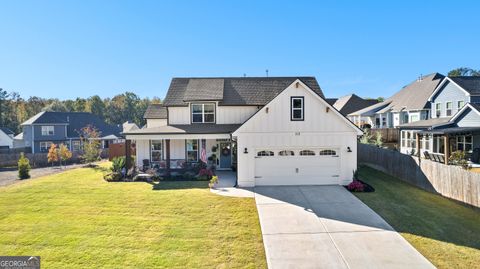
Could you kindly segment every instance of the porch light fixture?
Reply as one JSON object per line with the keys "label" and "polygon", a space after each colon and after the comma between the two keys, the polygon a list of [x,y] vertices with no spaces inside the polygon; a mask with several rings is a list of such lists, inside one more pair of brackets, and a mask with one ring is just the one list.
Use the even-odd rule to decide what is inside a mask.
{"label": "porch light fixture", "polygon": [[352,151],[350,147],[347,147],[347,152],[351,153]]}
{"label": "porch light fixture", "polygon": [[248,152],[247,148],[244,148],[244,154],[248,154]]}

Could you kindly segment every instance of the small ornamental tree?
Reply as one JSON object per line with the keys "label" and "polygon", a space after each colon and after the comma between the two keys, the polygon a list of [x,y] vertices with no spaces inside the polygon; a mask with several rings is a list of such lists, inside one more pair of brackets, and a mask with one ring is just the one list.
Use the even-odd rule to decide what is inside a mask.
{"label": "small ornamental tree", "polygon": [[81,142],[83,146],[83,151],[82,158],[85,163],[91,163],[100,159],[101,149],[100,132],[94,127],[89,125],[81,129],[80,134]]}
{"label": "small ornamental tree", "polygon": [[29,161],[29,159],[25,157],[24,153],[22,152],[18,161],[18,177],[21,179],[25,179],[30,178],[29,172],[31,168]]}
{"label": "small ornamental tree", "polygon": [[72,153],[65,144],[61,144],[59,148],[59,152],[60,166],[63,160],[65,162],[72,158]]}
{"label": "small ornamental tree", "polygon": [[58,152],[57,145],[53,143],[52,143],[49,149],[47,156],[48,163],[52,163],[52,167],[55,161],[56,163],[58,160]]}

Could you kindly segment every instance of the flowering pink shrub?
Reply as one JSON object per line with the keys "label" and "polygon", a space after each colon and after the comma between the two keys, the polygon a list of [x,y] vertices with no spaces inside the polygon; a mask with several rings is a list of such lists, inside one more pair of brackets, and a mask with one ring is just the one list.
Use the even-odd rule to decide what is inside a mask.
{"label": "flowering pink shrub", "polygon": [[347,187],[348,190],[355,192],[363,192],[365,187],[365,185],[361,182],[357,180],[352,181]]}

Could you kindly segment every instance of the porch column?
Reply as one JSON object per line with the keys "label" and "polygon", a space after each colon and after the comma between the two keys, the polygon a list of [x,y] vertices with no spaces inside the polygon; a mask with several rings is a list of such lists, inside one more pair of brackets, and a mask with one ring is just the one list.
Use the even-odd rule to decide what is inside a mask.
{"label": "porch column", "polygon": [[448,165],[449,161],[450,152],[449,151],[450,147],[449,142],[449,138],[448,134],[445,134],[444,137],[444,144],[445,160],[445,164]]}
{"label": "porch column", "polygon": [[421,156],[420,149],[420,135],[417,131],[416,136],[416,149],[417,155],[420,161]]}
{"label": "porch column", "polygon": [[127,139],[125,141],[125,164],[127,169],[130,169],[132,167],[131,158],[131,140]]}
{"label": "porch column", "polygon": [[166,171],[168,176],[170,173],[170,139],[166,139],[165,142],[165,151],[166,157],[165,155],[166,163]]}

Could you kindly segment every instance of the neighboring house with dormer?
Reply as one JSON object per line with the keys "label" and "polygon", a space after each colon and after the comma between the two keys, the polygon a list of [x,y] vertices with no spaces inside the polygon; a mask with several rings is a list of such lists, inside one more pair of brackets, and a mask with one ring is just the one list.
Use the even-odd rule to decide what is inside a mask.
{"label": "neighboring house with dormer", "polygon": [[374,128],[395,128],[402,124],[429,119],[431,108],[429,98],[437,87],[442,81],[444,76],[438,73],[434,73],[429,75],[420,77],[420,78],[404,87],[398,92],[391,97],[382,102],[373,105],[355,112],[348,114],[348,118],[358,126]]}
{"label": "neighboring house with dormer", "polygon": [[81,151],[81,142],[80,135],[81,129],[87,126],[91,126],[97,129],[100,133],[100,139],[102,143],[102,148],[108,148],[109,143],[115,143],[122,140],[120,134],[123,129],[119,126],[113,126],[106,123],[97,116],[93,114],[85,112],[54,112],[42,111],[20,125],[23,128],[22,137],[24,147],[31,148],[32,153],[47,152],[52,143],[59,144],[66,144],[72,152]]}
{"label": "neighboring house with dormer", "polygon": [[437,157],[439,162],[447,162],[450,153],[458,150],[465,151],[473,163],[478,163],[480,156],[480,114],[479,110],[480,96],[480,77],[446,77],[438,86],[434,91],[429,98],[432,108],[432,118],[424,121],[400,125],[401,137],[401,153],[407,153],[422,154],[426,157]]}
{"label": "neighboring house with dormer", "polygon": [[124,133],[127,140],[134,140],[136,144],[136,166],[143,167],[146,163],[166,173],[180,171],[202,162],[212,164],[219,170],[237,170],[237,182],[239,186],[273,185],[300,185],[347,184],[352,181],[352,173],[357,167],[356,151],[357,139],[363,132],[324,99],[323,93],[314,77],[284,77],[228,78],[218,77],[216,78],[173,78],[162,105],[150,105],[145,114],[147,125],[140,129]]}
{"label": "neighboring house with dormer", "polygon": [[8,149],[13,148],[14,132],[8,128],[4,127],[0,127],[0,149]]}

